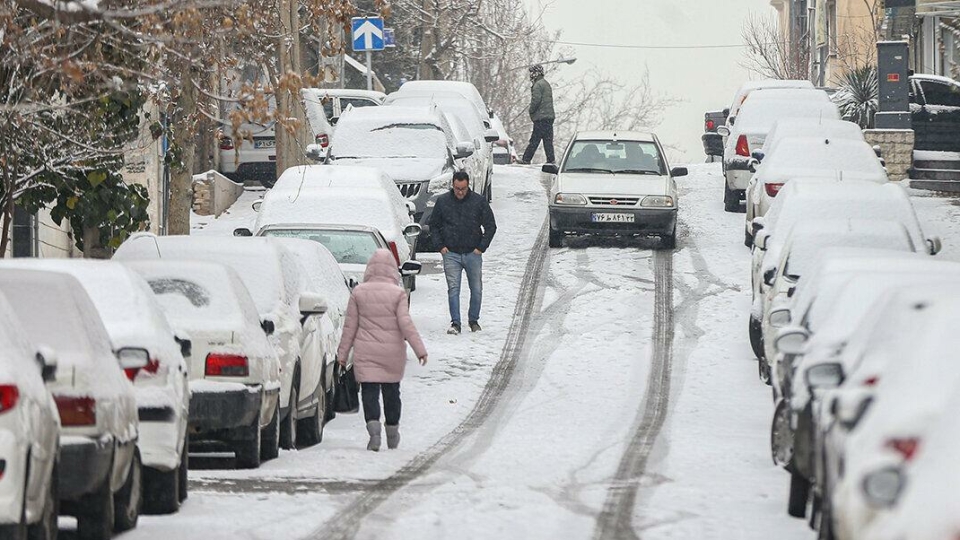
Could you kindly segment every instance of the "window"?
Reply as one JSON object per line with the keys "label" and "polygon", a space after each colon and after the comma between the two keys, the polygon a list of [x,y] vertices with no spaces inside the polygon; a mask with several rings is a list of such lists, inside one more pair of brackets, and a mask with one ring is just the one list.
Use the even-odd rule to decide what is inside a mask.
{"label": "window", "polygon": [[267,236],[304,239],[320,243],[330,251],[339,264],[358,264],[365,265],[379,246],[374,233],[363,231],[306,229],[269,229],[263,233]]}
{"label": "window", "polygon": [[927,105],[957,106],[960,107],[960,86],[925,80],[921,80],[920,83],[923,95]]}
{"label": "window", "polygon": [[364,98],[353,98],[341,97],[340,99],[341,111],[346,110],[349,105],[351,105],[356,108],[361,107],[376,106],[379,104],[374,101]]}
{"label": "window", "polygon": [[666,175],[666,172],[658,148],[653,142],[624,141],[576,141],[568,153],[563,166],[563,172],[583,172]]}

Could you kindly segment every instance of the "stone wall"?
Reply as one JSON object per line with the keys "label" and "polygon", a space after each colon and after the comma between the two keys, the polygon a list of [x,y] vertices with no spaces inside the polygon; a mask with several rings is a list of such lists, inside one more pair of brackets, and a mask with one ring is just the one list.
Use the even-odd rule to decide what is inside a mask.
{"label": "stone wall", "polygon": [[193,185],[193,211],[199,215],[210,215],[219,216],[235,202],[244,191],[243,185],[232,181],[218,172],[212,170],[194,176]]}
{"label": "stone wall", "polygon": [[914,130],[876,129],[864,130],[864,136],[869,145],[880,145],[882,154],[890,181],[899,181],[909,178],[909,172],[912,167],[915,136]]}

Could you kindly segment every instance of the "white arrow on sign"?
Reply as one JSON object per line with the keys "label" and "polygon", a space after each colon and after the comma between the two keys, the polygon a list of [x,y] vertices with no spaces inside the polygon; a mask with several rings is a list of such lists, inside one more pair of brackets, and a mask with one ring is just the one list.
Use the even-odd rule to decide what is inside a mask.
{"label": "white arrow on sign", "polygon": [[364,49],[369,50],[373,48],[373,38],[376,37],[382,40],[383,38],[383,32],[379,27],[368,20],[365,20],[358,28],[356,31],[356,36],[363,38],[364,42]]}

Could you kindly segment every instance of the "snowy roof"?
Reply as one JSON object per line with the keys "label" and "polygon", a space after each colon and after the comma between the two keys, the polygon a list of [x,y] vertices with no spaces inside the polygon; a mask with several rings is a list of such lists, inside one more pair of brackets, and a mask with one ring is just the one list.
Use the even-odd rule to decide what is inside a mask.
{"label": "snowy roof", "polygon": [[269,193],[316,187],[348,187],[352,186],[361,187],[389,187],[396,190],[395,183],[380,170],[372,167],[357,166],[348,168],[334,167],[326,165],[305,165],[301,166],[290,167],[283,172]]}
{"label": "snowy roof", "polygon": [[388,97],[384,104],[386,106],[426,106],[434,103],[443,111],[453,114],[462,121],[464,125],[476,133],[483,133],[485,116],[482,111],[478,110],[476,105],[458,94],[447,93],[425,95],[404,95],[395,93]]}
{"label": "snowy roof", "polygon": [[488,108],[478,90],[472,83],[457,81],[411,81],[402,85],[396,93],[418,93],[453,92],[459,94],[475,104],[479,110],[487,112]]}
{"label": "snowy roof", "polygon": [[307,290],[324,296],[330,307],[338,307],[341,314],[345,313],[350,293],[340,266],[328,249],[318,242],[304,239],[286,238],[279,237],[275,240],[293,253],[301,267],[301,272],[309,281],[302,284],[301,290]]}
{"label": "snowy roof", "polygon": [[735,94],[729,112],[730,116],[736,116],[745,99],[755,90],[765,88],[814,88],[814,86],[809,80],[786,80],[767,79],[756,81],[746,81]]}
{"label": "snowy roof", "polygon": [[855,123],[841,120],[808,118],[786,118],[775,121],[765,139],[764,150],[767,155],[772,155],[773,148],[780,139],[796,137],[806,137],[810,136],[827,137],[834,139],[864,140],[862,129]]}
{"label": "snowy roof", "polygon": [[905,227],[898,222],[886,220],[842,219],[826,219],[813,221],[800,221],[789,231],[784,249],[784,255],[786,262],[783,273],[790,276],[802,276],[818,262],[817,254],[827,247],[888,249],[896,251],[915,252],[923,246],[915,246]]}
{"label": "snowy roof", "polygon": [[339,97],[358,97],[369,98],[381,102],[387,95],[383,92],[361,89],[332,89],[311,88],[303,90],[311,95],[320,98],[328,96]]}
{"label": "snowy roof", "polygon": [[915,74],[911,76],[911,79],[920,80],[927,80],[934,81],[940,83],[956,86],[960,85],[960,82],[957,81],[948,77],[938,75],[930,74]]}
{"label": "snowy roof", "polygon": [[574,140],[581,141],[587,140],[594,141],[627,141],[650,142],[654,142],[655,136],[653,133],[629,131],[580,131],[575,134]]}
{"label": "snowy roof", "polygon": [[344,112],[341,116],[331,143],[329,152],[330,160],[371,157],[405,157],[447,159],[448,149],[455,146],[449,126],[438,110],[425,107],[402,107],[386,106],[357,108]]}
{"label": "snowy roof", "polygon": [[872,148],[865,141],[823,136],[783,137],[764,159],[757,171],[758,178],[767,181],[771,176],[775,182],[778,177],[793,176],[834,176],[837,180],[850,179],[865,180],[879,183],[888,182],[887,174]]}
{"label": "snowy roof", "polygon": [[389,197],[382,188],[354,188],[333,187],[327,188],[297,191],[281,191],[268,193],[260,209],[255,229],[259,229],[267,224],[284,223],[319,223],[368,225],[376,228],[388,238],[401,235],[399,219]]}
{"label": "snowy roof", "polygon": [[0,383],[11,383],[17,385],[21,393],[31,395],[39,402],[44,402],[47,391],[41,378],[41,373],[35,355],[38,349],[29,339],[27,333],[21,325],[18,316],[4,295],[0,292]]}
{"label": "snowy roof", "polygon": [[783,118],[800,117],[839,120],[840,116],[836,105],[829,100],[823,101],[814,99],[806,100],[778,99],[765,99],[761,100],[748,100],[743,106],[736,119],[733,129],[736,133],[751,133],[766,134],[770,129],[775,121]]}
{"label": "snowy roof", "polygon": [[802,101],[806,100],[824,102],[831,102],[828,94],[822,90],[811,88],[764,88],[750,93],[750,94],[745,104],[766,100]]}

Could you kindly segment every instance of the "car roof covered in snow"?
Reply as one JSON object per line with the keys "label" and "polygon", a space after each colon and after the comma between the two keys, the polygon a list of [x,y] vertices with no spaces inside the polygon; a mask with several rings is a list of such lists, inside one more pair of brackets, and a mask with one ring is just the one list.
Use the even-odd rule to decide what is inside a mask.
{"label": "car roof covered in snow", "polygon": [[653,133],[646,132],[626,131],[620,131],[615,130],[611,131],[578,131],[574,136],[575,141],[622,141],[653,142],[657,139]]}
{"label": "car roof covered in snow", "polygon": [[864,141],[862,130],[856,123],[842,120],[811,118],[784,118],[776,121],[772,126],[766,137],[763,148],[767,155],[772,155],[773,148],[780,139],[799,137],[827,137],[833,139],[839,138]]}
{"label": "car roof covered in snow", "polygon": [[374,188],[387,187],[396,190],[395,185],[386,173],[376,168],[363,166],[355,166],[347,168],[333,167],[325,165],[302,165],[288,168],[282,173],[269,193],[280,191],[300,190],[315,187],[370,187]]}
{"label": "car roof covered in snow", "polygon": [[736,116],[740,108],[745,100],[753,90],[772,88],[814,88],[814,85],[808,80],[787,80],[766,79],[762,80],[745,82],[735,94],[729,112],[730,116]]}
{"label": "car roof covered in snow", "polygon": [[40,368],[35,356],[39,348],[31,342],[16,313],[5,296],[0,292],[0,384],[16,384],[20,392],[31,396],[39,402],[47,402],[47,391],[42,380]]}
{"label": "car roof covered in snow", "polygon": [[765,181],[783,181],[790,178],[816,176],[821,177],[826,175],[833,176],[838,180],[851,179],[883,183],[888,181],[887,174],[872,147],[862,140],[858,140],[828,136],[792,136],[781,139],[769,154],[764,159],[757,171],[758,179]]}
{"label": "car roof covered in snow", "polygon": [[[744,103],[732,129],[731,135],[742,133],[751,133],[764,134],[768,133],[774,122],[783,118],[803,117],[810,118],[839,120],[840,116],[836,105],[827,98],[823,100],[815,99],[797,99],[789,98],[775,99],[765,99],[749,100]],[[810,91],[795,90],[802,94]],[[775,92],[788,92],[782,89]]]}
{"label": "car roof covered in snow", "polygon": [[307,277],[302,286],[301,290],[307,290],[311,288],[312,292],[323,295],[330,306],[338,308],[341,314],[345,313],[350,293],[346,281],[339,264],[327,248],[318,242],[305,239],[279,237],[275,239],[295,255],[301,266],[302,274]]}
{"label": "car roof covered in snow", "polygon": [[396,93],[392,94],[385,100],[384,105],[389,106],[424,106],[435,104],[443,111],[454,115],[462,121],[466,127],[476,132],[484,129],[485,114],[479,109],[476,104],[458,94],[449,92],[439,92],[434,94],[404,94]]}
{"label": "car roof covered in snow", "polygon": [[338,187],[322,188],[315,187],[298,192],[292,191],[280,191],[268,194],[261,206],[256,225],[256,231],[267,224],[288,223],[324,223],[348,225],[355,224],[375,227],[389,240],[395,240],[402,235],[402,223],[392,200],[383,188]]}
{"label": "car roof covered in snow", "polygon": [[818,262],[817,254],[828,247],[880,249],[908,252],[915,252],[923,246],[915,246],[905,226],[897,221],[874,219],[826,219],[813,221],[800,221],[790,231],[785,240],[783,255],[786,259],[786,267],[781,270],[787,275],[802,276]]}
{"label": "car roof covered in snow", "polygon": [[488,108],[478,90],[472,83],[460,81],[445,81],[422,80],[418,81],[411,81],[402,85],[395,93],[422,93],[445,92],[453,92],[462,96],[475,104],[479,110],[486,111]]}
{"label": "car roof covered in snow", "polygon": [[814,88],[762,88],[751,93],[744,105],[755,102],[766,100],[776,100],[799,101],[804,100],[824,102],[830,102],[829,96],[825,91]]}
{"label": "car roof covered in snow", "polygon": [[[350,109],[340,116],[329,150],[330,159],[402,156],[447,159],[448,148],[455,148],[456,144],[449,123],[438,108],[425,106],[419,107],[383,106]],[[389,128],[398,128],[393,136],[388,132]],[[409,132],[414,129],[418,131],[414,138]],[[435,129],[436,135],[430,136]]]}
{"label": "car roof covered in snow", "polygon": [[353,89],[351,88],[337,89],[308,88],[303,91],[313,96],[322,97],[328,96],[339,97],[358,97],[369,98],[381,102],[387,96],[383,92],[361,89]]}

